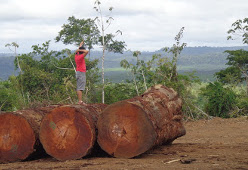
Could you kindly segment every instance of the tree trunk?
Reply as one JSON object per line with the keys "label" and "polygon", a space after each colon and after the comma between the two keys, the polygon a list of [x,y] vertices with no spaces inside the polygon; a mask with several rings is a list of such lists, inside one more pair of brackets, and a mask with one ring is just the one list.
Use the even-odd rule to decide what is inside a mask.
{"label": "tree trunk", "polygon": [[40,143],[38,138],[39,134],[39,129],[42,117],[47,113],[57,106],[48,106],[50,107],[45,107],[11,112],[0,114],[0,163],[12,162],[20,160],[24,160],[30,156],[38,154],[43,154],[45,153]]}
{"label": "tree trunk", "polygon": [[182,101],[174,90],[161,85],[157,85],[147,90],[143,95],[130,99],[118,102],[108,106],[99,117],[97,125],[98,131],[98,142],[102,149],[112,156],[116,157],[129,158],[137,156],[158,145],[171,143],[177,138],[186,134],[185,128],[182,123]]}
{"label": "tree trunk", "polygon": [[58,107],[53,110],[43,118],[40,129],[40,140],[43,146],[47,153],[57,159],[62,161],[67,160],[78,159],[89,154],[92,148],[95,143],[96,137],[96,123],[99,115],[106,105],[102,104],[88,104],[87,106],[83,105],[70,105]]}

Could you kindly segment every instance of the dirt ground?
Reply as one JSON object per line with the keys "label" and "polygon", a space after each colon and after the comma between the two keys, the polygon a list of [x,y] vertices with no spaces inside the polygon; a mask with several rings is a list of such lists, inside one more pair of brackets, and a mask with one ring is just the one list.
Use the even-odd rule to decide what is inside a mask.
{"label": "dirt ground", "polygon": [[159,169],[157,170],[166,169],[212,169],[241,169],[239,170],[248,169],[248,117],[243,117],[241,118],[226,119],[216,118],[209,120],[189,121],[185,123],[187,134],[181,138],[177,139],[170,146],[161,146],[147,152],[136,158],[130,159],[124,159],[112,158],[106,155],[96,156],[90,156],[81,159],[62,162],[55,160],[54,158],[48,157],[36,160],[19,162],[4,164],[0,164],[0,169],[120,169],[124,170],[141,169]]}

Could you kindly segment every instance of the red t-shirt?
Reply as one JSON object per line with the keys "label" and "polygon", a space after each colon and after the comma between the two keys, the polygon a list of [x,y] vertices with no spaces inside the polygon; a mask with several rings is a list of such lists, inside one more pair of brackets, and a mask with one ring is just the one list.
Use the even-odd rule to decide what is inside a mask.
{"label": "red t-shirt", "polygon": [[85,58],[84,54],[80,54],[78,53],[76,54],[75,55],[76,69],[76,71],[85,72],[86,72],[86,66],[84,56]]}

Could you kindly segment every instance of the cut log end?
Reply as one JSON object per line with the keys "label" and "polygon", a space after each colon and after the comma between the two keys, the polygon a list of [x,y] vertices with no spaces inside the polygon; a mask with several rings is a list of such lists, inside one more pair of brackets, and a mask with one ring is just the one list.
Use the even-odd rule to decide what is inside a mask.
{"label": "cut log end", "polygon": [[156,133],[146,113],[138,106],[131,103],[125,101],[121,101],[111,105],[105,109],[99,117],[98,122],[98,142],[102,149],[112,156],[116,157],[129,158],[137,156],[143,153],[149,149],[154,145],[156,138]]}
{"label": "cut log end", "polygon": [[76,108],[71,107],[60,107],[54,109],[43,118],[40,129],[40,140],[43,146],[47,153],[57,159],[62,161],[67,160],[78,159],[88,154],[93,145],[95,141],[95,131],[90,122],[81,114],[80,114]]}
{"label": "cut log end", "polygon": [[33,151],[34,146],[35,142],[35,135],[33,130],[27,120],[20,116],[9,113],[5,113],[0,115],[0,161],[1,163],[12,162],[26,159]]}

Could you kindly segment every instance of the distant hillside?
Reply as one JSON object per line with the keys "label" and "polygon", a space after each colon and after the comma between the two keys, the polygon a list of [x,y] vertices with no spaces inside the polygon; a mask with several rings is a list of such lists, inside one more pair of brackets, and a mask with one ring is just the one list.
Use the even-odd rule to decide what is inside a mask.
{"label": "distant hillside", "polygon": [[[189,65],[191,69],[193,67],[197,70],[212,70],[212,66],[217,69],[225,67],[227,54],[223,51],[230,50],[236,50],[241,49],[248,50],[248,47],[185,47],[178,59],[178,62],[179,68],[188,70]],[[134,63],[136,62],[136,59],[132,56],[132,52],[124,52],[124,54],[120,54],[108,53],[105,56],[105,64],[106,68],[116,68],[120,67],[120,61],[124,59],[125,59]],[[153,54],[162,54],[162,56],[166,56],[170,57],[170,55],[165,53],[161,50],[153,52],[141,52],[140,60],[141,59],[142,59],[146,61],[151,59]],[[94,58],[100,58],[101,56],[101,52],[97,51],[93,51],[92,53],[91,51],[91,57]],[[207,65],[207,67],[203,67],[203,65]]]}
{"label": "distant hillside", "polygon": [[3,54],[1,55],[0,53],[0,80],[7,80],[10,75],[17,75],[17,71],[15,71],[14,62],[15,57],[10,54]]}
{"label": "distant hillside", "polygon": [[[178,66],[179,72],[191,71],[196,70],[200,74],[205,74],[211,75],[215,72],[226,67],[226,58],[227,54],[223,51],[230,50],[236,50],[241,49],[248,50],[248,47],[240,46],[242,47],[185,47],[178,59]],[[106,74],[107,78],[111,79],[111,76],[116,78],[120,78],[120,73],[124,77],[128,77],[124,74],[124,70],[120,68],[120,61],[125,59],[134,63],[136,62],[136,59],[132,56],[132,52],[128,51],[123,53],[125,54],[106,53],[105,58],[105,64]],[[0,79],[4,80],[8,79],[9,76],[17,73],[14,68],[14,59],[13,54],[5,53],[0,53]],[[160,54],[163,56],[170,56],[161,50],[153,52],[141,52],[140,58],[146,61],[151,59],[153,54]],[[100,59],[102,55],[102,51],[92,51],[90,55],[91,60],[92,59],[96,58]],[[99,62],[99,66],[101,69],[101,62]]]}

